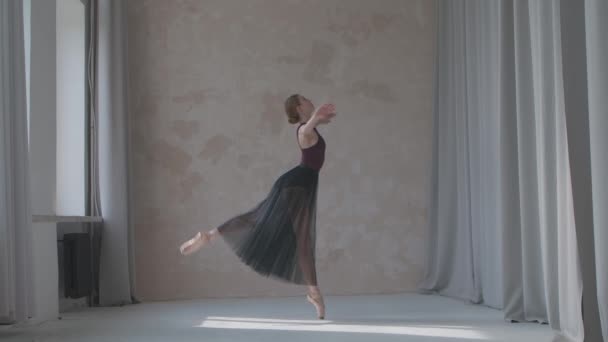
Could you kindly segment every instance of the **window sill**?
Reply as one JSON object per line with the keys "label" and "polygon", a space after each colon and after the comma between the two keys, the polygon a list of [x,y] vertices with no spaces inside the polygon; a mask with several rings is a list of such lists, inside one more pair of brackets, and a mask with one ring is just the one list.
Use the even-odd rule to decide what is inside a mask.
{"label": "window sill", "polygon": [[82,223],[94,223],[103,222],[103,218],[99,216],[71,216],[49,215],[32,215],[32,223],[61,223],[65,222]]}

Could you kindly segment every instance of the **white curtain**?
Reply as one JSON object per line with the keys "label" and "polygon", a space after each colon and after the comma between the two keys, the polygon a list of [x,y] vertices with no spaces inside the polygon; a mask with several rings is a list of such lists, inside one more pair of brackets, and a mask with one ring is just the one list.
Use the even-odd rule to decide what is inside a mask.
{"label": "white curtain", "polygon": [[572,340],[582,340],[584,334],[581,312],[582,280],[574,212],[563,75],[560,0],[526,1],[440,0],[438,4],[438,34],[435,114],[435,140],[431,213],[431,240],[428,268],[420,289],[477,302],[503,309],[507,320],[549,322],[551,326]]}
{"label": "white curtain", "polygon": [[513,17],[514,47],[503,50],[505,54],[514,53],[513,64],[508,67],[506,75],[514,75],[514,96],[509,98],[515,110],[515,129],[504,131],[505,136],[516,137],[506,148],[513,147],[512,168],[505,165],[505,173],[509,175],[505,190],[513,191],[505,200],[505,225],[503,229],[503,244],[505,248],[503,267],[505,274],[505,317],[517,320],[549,321],[552,327],[574,338],[582,335],[582,320],[580,314],[582,287],[575,230],[564,102],[564,90],[562,74],[560,23],[560,7],[558,1],[514,1],[512,11],[506,5],[503,17],[507,20]]}
{"label": "white curtain", "polygon": [[0,77],[1,81],[0,92],[0,271],[0,323],[12,323],[26,320],[32,316],[34,311],[31,242],[31,221],[28,155],[25,58],[24,52],[23,7],[22,1],[12,0],[0,0]]}
{"label": "white curtain", "polygon": [[608,6],[607,0],[585,0],[585,22],[588,90],[591,164],[593,211],[593,229],[597,286],[597,299],[602,332],[604,341],[608,341],[608,249],[606,245],[608,241],[608,153],[606,149],[608,145]]}
{"label": "white curtain", "polygon": [[92,10],[90,16],[92,40],[89,55],[91,101],[92,105],[91,116],[91,133],[93,137],[91,149],[92,170],[91,191],[92,215],[102,216],[104,220],[101,241],[99,281],[99,304],[104,306],[125,304],[132,302],[133,266],[132,232],[129,214],[128,122],[127,83],[127,41],[126,2],[119,0],[92,0],[90,4]]}
{"label": "white curtain", "polygon": [[466,299],[476,303],[483,302],[494,307],[502,307],[502,286],[500,230],[500,212],[498,208],[500,180],[499,149],[500,105],[498,92],[499,50],[498,4],[494,2],[483,2],[474,6],[462,1],[439,2],[438,13],[438,38],[436,64],[434,129],[433,180],[431,226],[431,250],[426,277],[420,287],[447,295]]}

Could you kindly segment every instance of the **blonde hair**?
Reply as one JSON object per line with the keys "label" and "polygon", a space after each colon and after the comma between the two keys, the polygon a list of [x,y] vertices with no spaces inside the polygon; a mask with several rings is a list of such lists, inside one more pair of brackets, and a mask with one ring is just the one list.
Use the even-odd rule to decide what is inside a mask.
{"label": "blonde hair", "polygon": [[296,124],[296,123],[300,122],[300,116],[297,110],[297,108],[300,104],[300,95],[298,94],[293,94],[286,99],[285,104],[285,111],[288,118],[288,122],[291,124]]}

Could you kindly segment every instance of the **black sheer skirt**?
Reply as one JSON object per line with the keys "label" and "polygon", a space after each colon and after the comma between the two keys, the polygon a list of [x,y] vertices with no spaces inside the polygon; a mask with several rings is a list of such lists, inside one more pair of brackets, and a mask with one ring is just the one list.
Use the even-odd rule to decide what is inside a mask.
{"label": "black sheer skirt", "polygon": [[318,182],[318,171],[300,164],[280,176],[275,182],[266,198],[261,201],[255,208],[230,219],[218,227],[220,234],[241,260],[259,274],[291,283],[313,286],[317,285],[315,258],[316,205]]}

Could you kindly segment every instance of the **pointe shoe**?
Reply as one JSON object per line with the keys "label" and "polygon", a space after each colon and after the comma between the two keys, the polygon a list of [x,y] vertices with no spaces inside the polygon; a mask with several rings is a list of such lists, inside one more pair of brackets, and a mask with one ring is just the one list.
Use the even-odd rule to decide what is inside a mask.
{"label": "pointe shoe", "polygon": [[312,304],[315,306],[317,313],[319,319],[323,320],[325,316],[325,308],[324,301],[322,296],[320,293],[312,295],[311,294],[307,294],[307,300]]}
{"label": "pointe shoe", "polygon": [[187,241],[183,243],[180,247],[180,251],[182,255],[188,255],[193,253],[199,250],[205,244],[210,241],[210,237],[207,232],[203,233],[198,232],[194,237]]}

